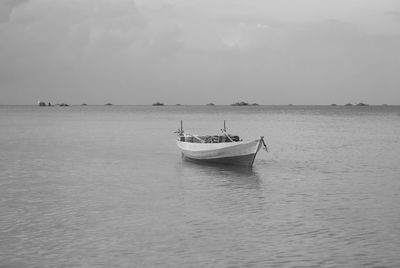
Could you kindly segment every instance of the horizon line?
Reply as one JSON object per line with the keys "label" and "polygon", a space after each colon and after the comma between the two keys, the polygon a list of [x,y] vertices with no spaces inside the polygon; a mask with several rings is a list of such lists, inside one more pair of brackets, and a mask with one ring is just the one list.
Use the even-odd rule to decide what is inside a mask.
{"label": "horizon line", "polygon": [[[110,103],[100,104],[89,104],[87,103],[77,104],[58,103],[48,106],[46,102],[46,107],[60,106],[60,104],[66,104],[69,106],[212,106],[230,106],[237,107],[235,106],[244,107],[269,106],[334,106],[360,106],[361,102],[359,103],[354,103],[338,104],[334,103],[330,104],[297,104],[293,103],[279,104],[256,104],[254,105],[250,103],[248,105],[244,105],[224,104],[217,104],[213,103],[212,105],[208,104],[184,104],[180,103],[174,104],[168,104],[162,103],[161,105],[147,104],[114,104]],[[385,103],[379,104],[375,104],[361,103],[367,106],[399,106],[400,104],[391,104]],[[0,106],[40,106],[37,104],[0,104]]]}

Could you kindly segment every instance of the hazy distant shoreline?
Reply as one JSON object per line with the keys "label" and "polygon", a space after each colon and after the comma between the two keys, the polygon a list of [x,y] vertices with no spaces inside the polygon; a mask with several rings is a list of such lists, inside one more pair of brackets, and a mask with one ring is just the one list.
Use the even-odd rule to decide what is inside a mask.
{"label": "hazy distant shoreline", "polygon": [[[257,106],[285,106],[290,107],[309,106],[307,107],[314,106],[325,106],[334,108],[343,107],[357,107],[357,108],[373,106],[374,107],[396,106],[400,106],[400,104],[370,104],[363,106],[358,106],[354,104],[350,106],[343,104],[331,105],[333,104],[261,104],[255,105],[237,106],[229,104],[216,104],[212,105],[200,104],[166,104],[158,106],[155,106],[151,104],[114,104],[110,105],[100,104],[84,104],[86,105],[78,104],[70,104],[64,108],[75,106],[73,107],[80,106],[152,106],[156,108],[163,107],[168,107],[191,106],[206,106],[211,109],[216,106],[239,107],[248,107],[252,108],[257,109]],[[30,106],[39,107],[37,104],[0,104],[0,106]],[[59,105],[53,105],[51,106],[45,106],[40,108],[63,107]]]}

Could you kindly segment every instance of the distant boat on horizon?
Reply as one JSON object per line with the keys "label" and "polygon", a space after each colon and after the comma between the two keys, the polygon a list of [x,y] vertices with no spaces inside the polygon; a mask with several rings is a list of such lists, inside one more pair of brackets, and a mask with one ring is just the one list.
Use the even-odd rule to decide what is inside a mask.
{"label": "distant boat on horizon", "polygon": [[114,104],[110,103],[106,103],[105,106],[112,106]]}
{"label": "distant boat on horizon", "polygon": [[369,106],[369,105],[361,102],[357,104],[355,105],[357,106]]}
{"label": "distant boat on horizon", "polygon": [[248,106],[249,104],[249,103],[242,101],[241,102],[237,102],[230,105],[232,106]]}
{"label": "distant boat on horizon", "polygon": [[153,106],[164,106],[164,103],[158,102],[156,102],[151,105]]}

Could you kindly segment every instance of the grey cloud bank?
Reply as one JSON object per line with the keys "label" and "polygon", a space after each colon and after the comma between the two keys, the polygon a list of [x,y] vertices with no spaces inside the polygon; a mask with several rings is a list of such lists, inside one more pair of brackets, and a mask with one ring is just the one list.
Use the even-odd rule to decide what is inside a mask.
{"label": "grey cloud bank", "polygon": [[400,54],[397,50],[400,46],[400,2],[396,1],[318,1],[314,0],[294,1],[182,1],[74,0],[37,0],[3,1],[0,5],[0,104],[33,104],[39,99],[57,102],[100,104],[111,102],[117,104],[149,104],[157,100],[166,103],[204,104],[208,103],[227,104],[240,100],[265,104],[322,104],[356,102],[400,104]]}

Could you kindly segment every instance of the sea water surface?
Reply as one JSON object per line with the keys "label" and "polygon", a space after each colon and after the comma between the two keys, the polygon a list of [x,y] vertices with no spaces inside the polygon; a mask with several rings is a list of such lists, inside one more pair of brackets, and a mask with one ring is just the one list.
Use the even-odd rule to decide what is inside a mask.
{"label": "sea water surface", "polygon": [[[345,107],[341,106],[257,106],[253,107],[207,106],[76,106],[64,107],[0,106],[0,267],[300,267],[400,267],[400,106]],[[183,119],[185,131],[202,134],[218,133],[226,119],[228,131],[249,140],[264,135],[270,152],[259,151],[252,170],[230,168],[225,166],[206,166],[182,161],[175,143],[175,131]]]}

